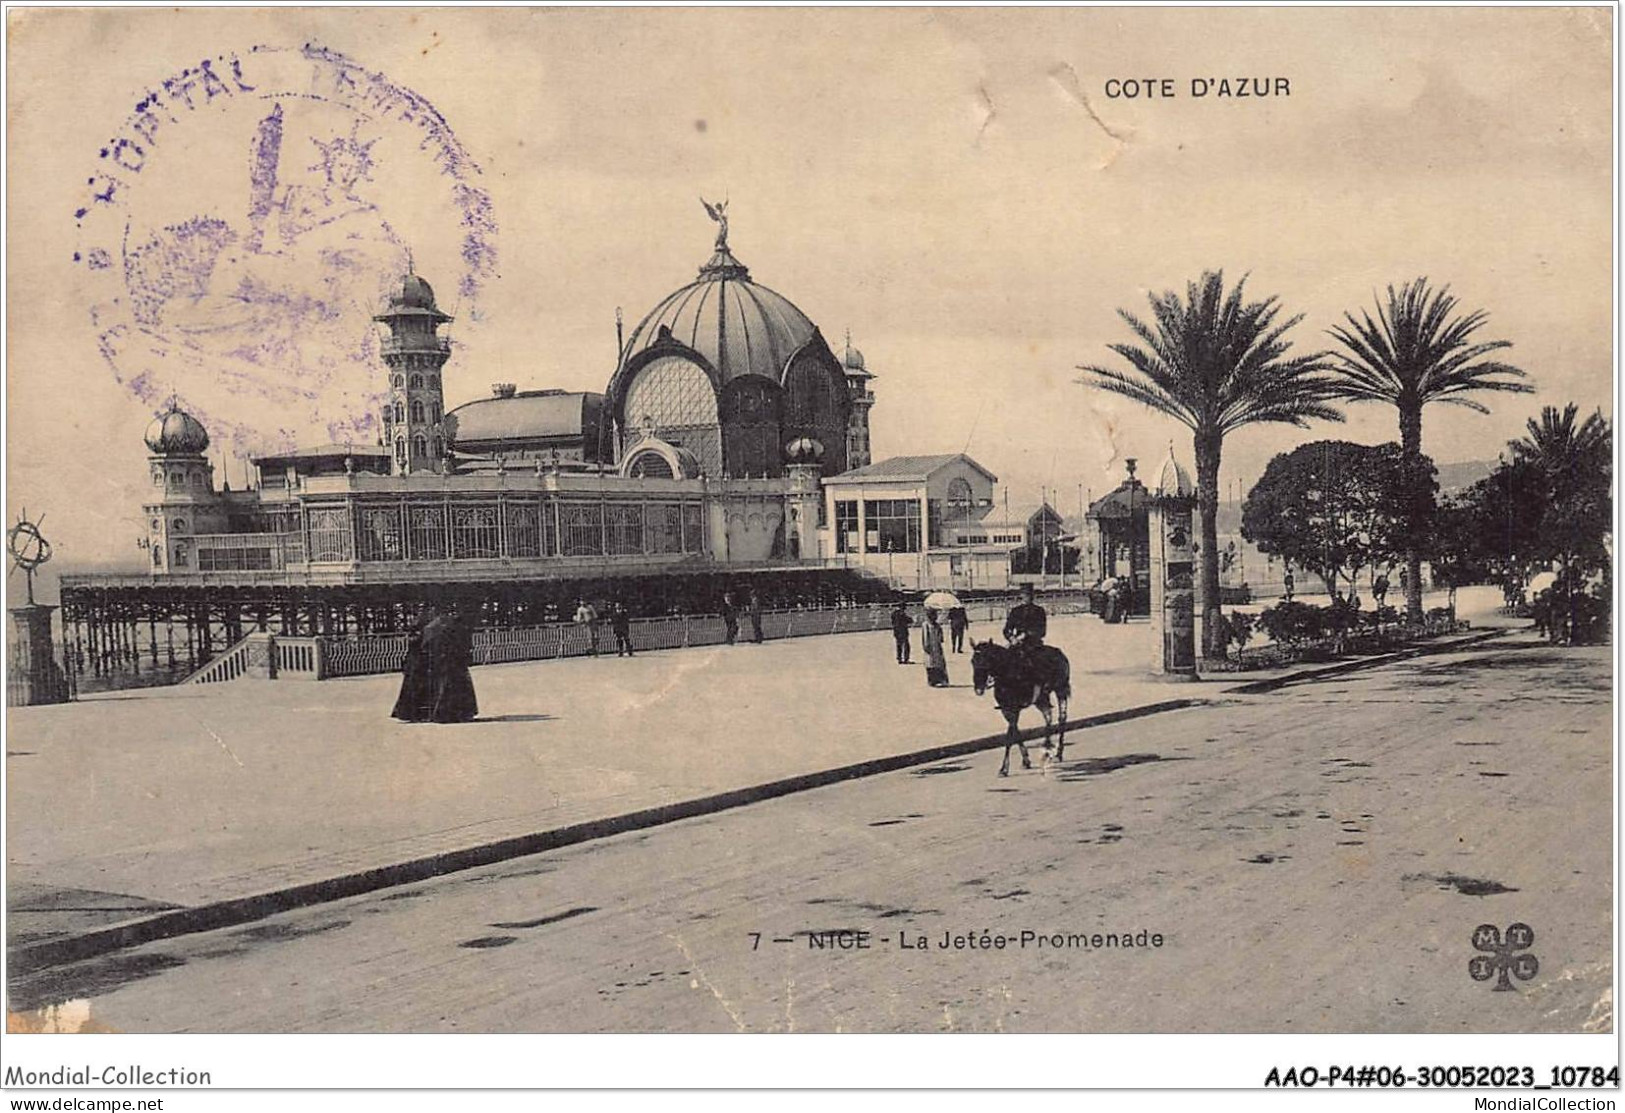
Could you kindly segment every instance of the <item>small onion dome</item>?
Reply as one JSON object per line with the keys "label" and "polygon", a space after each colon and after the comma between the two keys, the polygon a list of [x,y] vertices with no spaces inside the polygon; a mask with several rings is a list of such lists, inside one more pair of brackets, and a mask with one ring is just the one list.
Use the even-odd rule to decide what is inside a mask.
{"label": "small onion dome", "polygon": [[852,370],[865,370],[865,365],[864,358],[860,350],[853,348],[849,346],[846,350],[844,362],[845,367]]}
{"label": "small onion dome", "polygon": [[1188,473],[1177,460],[1171,445],[1169,456],[1163,467],[1158,483],[1158,493],[1163,496],[1191,497],[1195,492],[1195,487]]}
{"label": "small onion dome", "polygon": [[411,308],[428,309],[435,309],[435,297],[431,286],[420,276],[409,273],[404,279],[401,292],[393,301],[400,305]]}
{"label": "small onion dome", "polygon": [[208,433],[200,422],[189,414],[181,410],[175,402],[171,401],[169,409],[155,418],[146,430],[145,441],[151,452],[158,455],[182,454],[202,455],[210,444]]}
{"label": "small onion dome", "polygon": [[785,448],[785,456],[787,461],[791,463],[816,463],[822,460],[825,450],[823,444],[816,439],[806,436],[802,436],[790,442]]}

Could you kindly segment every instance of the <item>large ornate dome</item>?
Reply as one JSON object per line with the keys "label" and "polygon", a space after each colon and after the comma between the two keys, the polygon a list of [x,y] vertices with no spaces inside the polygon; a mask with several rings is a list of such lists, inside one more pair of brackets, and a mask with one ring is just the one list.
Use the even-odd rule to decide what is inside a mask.
{"label": "large ornate dome", "polygon": [[157,416],[148,427],[144,439],[150,451],[158,455],[184,454],[189,455],[202,455],[210,443],[208,433],[200,422],[189,414],[179,409],[177,402],[172,400],[167,411]]}
{"label": "large ornate dome", "polygon": [[692,453],[703,475],[741,477],[781,476],[784,468],[784,446],[804,436],[829,447],[821,463],[827,475],[845,470],[846,428],[850,406],[846,373],[811,320],[784,296],[756,283],[728,248],[722,212],[711,213],[722,225],[713,254],[694,280],[661,300],[632,330],[605,395],[622,457],[642,438],[657,438]]}
{"label": "large ornate dome", "polygon": [[754,375],[780,382],[791,358],[818,333],[813,323],[787,298],[751,280],[748,270],[724,246],[700,269],[698,279],[665,297],[632,331],[624,357],[628,362],[667,335],[706,358],[724,385],[741,375]]}

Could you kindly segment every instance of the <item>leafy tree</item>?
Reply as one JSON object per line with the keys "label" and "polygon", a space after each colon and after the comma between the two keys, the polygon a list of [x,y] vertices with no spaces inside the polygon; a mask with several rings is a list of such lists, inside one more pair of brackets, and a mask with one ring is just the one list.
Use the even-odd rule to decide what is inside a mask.
{"label": "leafy tree", "polygon": [[1454,586],[1485,580],[1500,584],[1509,602],[1522,596],[1525,586],[1546,559],[1540,532],[1546,498],[1544,481],[1537,469],[1523,461],[1504,461],[1496,470],[1441,509],[1434,526],[1431,556],[1437,577]]}
{"label": "leafy tree", "polygon": [[[1276,555],[1321,577],[1334,600],[1341,580],[1352,585],[1362,569],[1392,562],[1407,544],[1407,518],[1403,505],[1409,489],[1400,445],[1369,446],[1338,440],[1311,442],[1274,458],[1243,503],[1242,535],[1266,553]],[[1431,462],[1424,459],[1428,495],[1436,488]]]}
{"label": "leafy tree", "polygon": [[1475,341],[1471,339],[1488,317],[1483,310],[1457,315],[1457,300],[1447,286],[1434,290],[1424,276],[1398,288],[1388,286],[1386,304],[1378,301],[1375,321],[1368,312],[1344,313],[1346,324],[1329,330],[1343,347],[1335,396],[1357,402],[1374,400],[1397,407],[1408,493],[1404,503],[1412,540],[1405,551],[1407,618],[1415,624],[1422,620],[1421,548],[1418,542],[1425,534],[1434,501],[1422,493],[1425,487],[1421,443],[1422,412],[1432,402],[1460,405],[1485,414],[1488,409],[1472,395],[1488,392],[1532,392],[1522,369],[1485,357],[1511,346],[1509,340]]}
{"label": "leafy tree", "polygon": [[1117,311],[1142,344],[1118,343],[1108,347],[1130,365],[1128,370],[1080,364],[1085,376],[1077,381],[1134,399],[1185,424],[1193,433],[1201,535],[1199,551],[1203,605],[1203,657],[1209,659],[1223,658],[1216,519],[1223,443],[1228,434],[1248,424],[1268,422],[1305,426],[1310,419],[1343,420],[1342,414],[1328,402],[1330,364],[1325,352],[1290,357],[1286,333],[1301,320],[1301,315],[1276,323],[1280,307],[1276,296],[1250,302],[1244,299],[1245,277],[1226,294],[1222,272],[1205,272],[1198,281],[1189,283],[1183,300],[1176,291],[1148,295],[1153,315],[1148,323],[1124,309]]}
{"label": "leafy tree", "polygon": [[1539,421],[1529,419],[1526,438],[1510,443],[1514,464],[1532,469],[1538,476],[1544,505],[1537,525],[1536,552],[1558,568],[1558,580],[1552,592],[1561,599],[1561,615],[1569,641],[1576,640],[1576,594],[1583,594],[1587,577],[1608,572],[1611,566],[1609,551],[1612,510],[1611,487],[1612,441],[1610,425],[1599,410],[1577,424],[1578,406],[1570,402],[1561,412],[1551,405],[1544,408]]}
{"label": "leafy tree", "polygon": [[1435,524],[1433,550],[1435,574],[1454,586],[1478,580],[1498,581],[1509,602],[1521,597],[1534,573],[1556,566],[1560,575],[1552,594],[1560,597],[1557,616],[1569,637],[1575,637],[1582,613],[1589,613],[1590,603],[1579,606],[1575,595],[1586,595],[1586,580],[1602,576],[1605,590],[1610,569],[1612,436],[1609,424],[1599,411],[1579,422],[1577,405],[1545,407],[1539,420],[1529,420],[1527,437],[1509,443],[1510,454],[1493,473],[1443,508]]}

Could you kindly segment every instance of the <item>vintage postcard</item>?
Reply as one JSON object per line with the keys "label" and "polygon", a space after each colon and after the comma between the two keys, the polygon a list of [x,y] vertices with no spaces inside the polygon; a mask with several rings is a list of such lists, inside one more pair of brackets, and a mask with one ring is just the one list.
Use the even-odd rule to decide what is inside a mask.
{"label": "vintage postcard", "polygon": [[[1616,1088],[1613,679],[1614,8],[20,8],[7,10],[5,992],[15,1089],[319,1084],[185,1054],[72,1057],[34,1034],[885,1034],[1549,1036],[1580,1042],[1332,1058],[1249,1050],[1203,1070],[1162,1063],[1157,1085]],[[1102,1055],[1071,1084],[1136,1085]],[[433,1066],[403,1061],[388,1084],[425,1085]]]}

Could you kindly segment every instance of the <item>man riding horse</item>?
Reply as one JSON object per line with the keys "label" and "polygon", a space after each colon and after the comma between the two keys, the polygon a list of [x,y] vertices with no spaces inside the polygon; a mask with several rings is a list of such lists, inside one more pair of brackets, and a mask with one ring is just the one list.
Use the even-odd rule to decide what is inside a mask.
{"label": "man riding horse", "polygon": [[1035,602],[1035,589],[1031,583],[1022,586],[1022,601],[1009,611],[1003,631],[1003,635],[1008,643],[1019,651],[1023,660],[1031,660],[1035,649],[1043,646],[1047,630],[1047,614],[1044,608]]}
{"label": "man riding horse", "polygon": [[1019,745],[1024,769],[1032,767],[1017,726],[1021,709],[1035,706],[1045,718],[1044,750],[1050,750],[1050,730],[1057,724],[1050,700],[1052,695],[1058,700],[1059,740],[1055,759],[1063,760],[1067,706],[1071,693],[1069,661],[1060,650],[1043,645],[1048,626],[1046,610],[1035,603],[1032,585],[1023,586],[1023,601],[1010,611],[1003,632],[1011,647],[1002,647],[991,641],[973,645],[973,687],[980,696],[992,682],[996,704],[1007,723],[1005,753],[998,775],[1008,776],[1010,746]]}

